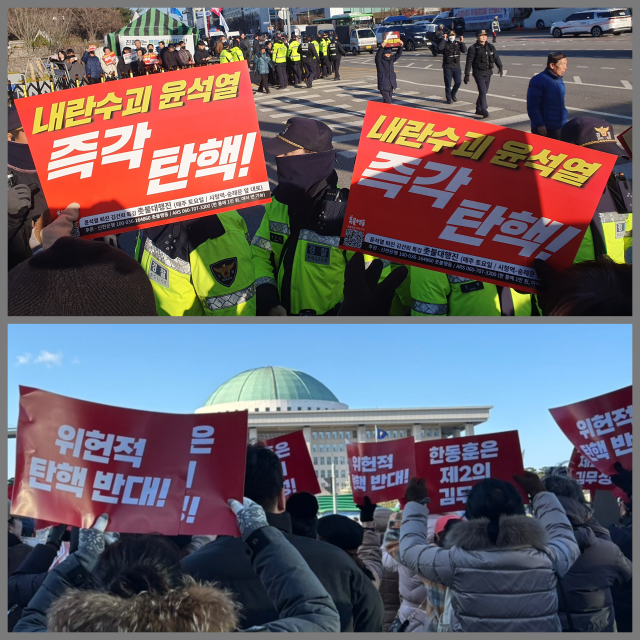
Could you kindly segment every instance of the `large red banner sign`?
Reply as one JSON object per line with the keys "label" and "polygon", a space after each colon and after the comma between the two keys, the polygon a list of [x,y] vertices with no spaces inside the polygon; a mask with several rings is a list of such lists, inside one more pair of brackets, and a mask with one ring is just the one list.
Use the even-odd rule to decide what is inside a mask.
{"label": "large red banner sign", "polygon": [[549,410],[557,424],[574,446],[579,451],[602,473],[608,476],[617,473],[613,465],[617,460],[628,470],[632,470],[632,385],[622,389],[577,403]]}
{"label": "large red banner sign", "polygon": [[342,233],[341,248],[371,254],[397,262],[535,292],[541,284],[532,262],[539,257],[560,271],[571,265],[617,157],[605,153],[475,120],[413,108],[370,102],[365,116]]}
{"label": "large red banner sign", "polygon": [[110,516],[109,530],[136,533],[237,535],[236,518],[227,505],[228,498],[243,500],[248,412],[177,415],[118,408],[74,399],[32,388],[21,387],[20,412],[17,434],[16,476],[12,510],[15,514],[90,528],[99,514],[106,513]]}
{"label": "large red banner sign", "polygon": [[430,501],[429,508],[432,512],[446,512],[465,509],[468,495],[473,486],[486,478],[495,478],[509,482],[518,488],[525,502],[529,502],[526,494],[512,477],[516,475],[524,475],[524,470],[518,432],[513,430],[499,433],[418,442],[415,446],[417,476],[425,478]]}
{"label": "large red banner sign", "polygon": [[409,438],[373,443],[347,443],[346,447],[349,463],[350,476],[354,502],[360,505],[364,504],[364,497],[368,496],[373,503],[388,501],[404,497],[407,486],[411,477],[415,476],[415,462],[414,439]]}
{"label": "large red banner sign", "polygon": [[80,236],[93,237],[164,224],[174,219],[185,220],[270,201],[270,193],[248,67],[243,61],[125,79],[31,97],[15,101],[50,211],[54,218],[72,202],[80,204]]}
{"label": "large red banner sign", "polygon": [[319,484],[302,430],[266,440],[265,444],[277,454],[282,464],[285,498],[297,492],[307,492],[315,495],[321,492]]}
{"label": "large red banner sign", "polygon": [[615,489],[615,485],[613,485],[609,476],[597,470],[590,460],[584,456],[584,455],[574,447],[570,460],[568,469],[570,476],[579,481],[584,489],[588,489],[592,491],[599,490],[607,490],[611,491]]}

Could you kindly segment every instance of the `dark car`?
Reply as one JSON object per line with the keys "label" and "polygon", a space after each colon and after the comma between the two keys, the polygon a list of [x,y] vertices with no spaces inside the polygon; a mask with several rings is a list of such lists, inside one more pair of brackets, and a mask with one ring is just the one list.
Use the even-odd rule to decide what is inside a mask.
{"label": "dark car", "polygon": [[[460,17],[447,17],[445,18],[441,18],[433,22],[436,26],[442,24],[444,27],[445,34],[446,33],[451,30],[455,31],[457,36],[463,35],[466,29],[466,27],[464,19]],[[429,32],[429,36],[432,41],[433,39],[434,32]]]}
{"label": "dark car", "polygon": [[386,26],[376,28],[375,31],[378,44],[382,44],[382,33],[398,31],[406,51],[412,51],[417,48],[429,45],[429,40],[426,32],[424,28],[420,26],[406,25],[399,25],[401,26],[391,27]]}

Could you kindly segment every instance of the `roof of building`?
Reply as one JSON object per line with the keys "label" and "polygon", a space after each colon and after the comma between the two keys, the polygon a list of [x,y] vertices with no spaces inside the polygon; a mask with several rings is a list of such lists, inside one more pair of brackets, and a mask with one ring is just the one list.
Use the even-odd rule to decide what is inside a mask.
{"label": "roof of building", "polygon": [[235,376],[218,387],[207,400],[204,406],[210,406],[219,404],[263,400],[319,400],[331,402],[339,402],[335,395],[323,384],[316,379],[306,373],[280,367],[267,366],[246,371]]}

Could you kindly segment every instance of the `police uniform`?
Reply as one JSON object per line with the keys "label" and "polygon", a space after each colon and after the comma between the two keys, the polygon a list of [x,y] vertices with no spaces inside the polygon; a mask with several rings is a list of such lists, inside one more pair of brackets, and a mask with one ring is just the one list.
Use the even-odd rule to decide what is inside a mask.
{"label": "police uniform", "polygon": [[494,20],[492,23],[491,28],[493,36],[493,43],[496,43],[497,39],[497,35],[500,31],[500,24],[497,17],[496,16]]}
{"label": "police uniform", "polygon": [[307,36],[305,39],[305,43],[302,48],[302,59],[305,70],[305,80],[308,88],[312,88],[312,81],[317,77],[318,69],[318,54],[314,44]]}
{"label": "police uniform", "polygon": [[272,55],[272,59],[274,63],[280,87],[280,89],[284,89],[288,87],[287,71],[286,67],[287,57],[287,47],[280,41],[276,41],[273,46]]}
{"label": "police uniform", "polygon": [[[453,101],[457,101],[456,95],[461,85],[462,79],[462,74],[460,66],[461,53],[467,53],[467,46],[462,42],[451,42],[448,38],[442,40],[438,46],[439,52],[443,53],[443,72],[445,87],[445,91],[447,103],[451,103]],[[449,35],[455,37],[455,32],[450,30]],[[451,81],[453,79],[454,83],[453,92],[451,89]]]}
{"label": "police uniform", "polygon": [[225,63],[232,62],[236,61],[234,56],[230,50],[229,45],[226,41],[223,45],[223,49],[220,54],[219,59],[220,63]]}
{"label": "police uniform", "polygon": [[[468,83],[471,69],[478,88],[479,95],[476,105],[476,115],[482,115],[486,118],[489,117],[488,108],[486,98],[488,92],[494,64],[498,67],[501,77],[503,73],[502,63],[494,46],[486,41],[483,45],[477,42],[469,47],[466,60],[464,83]],[[477,35],[486,35],[486,31],[482,30]]]}
{"label": "police uniform", "polygon": [[233,56],[235,61],[242,61],[245,59],[242,51],[240,47],[235,44],[234,45],[234,46],[230,48],[230,51]]}
{"label": "police uniform", "polygon": [[433,43],[431,48],[433,56],[437,57],[440,44],[445,37],[444,26],[442,25],[438,25],[434,34],[434,38]]}
{"label": "police uniform", "polygon": [[184,222],[175,222],[165,225],[142,230],[138,234],[135,255],[150,280],[154,292],[158,314],[169,316],[200,316],[204,315],[227,316],[255,315],[256,309],[254,265],[245,222],[235,210]]}
{"label": "police uniform", "polygon": [[334,80],[340,80],[339,70],[341,59],[346,53],[344,49],[338,39],[338,36],[335,36],[333,40],[329,44],[328,53],[329,59],[333,62],[334,70]]}
{"label": "police uniform", "polygon": [[300,84],[302,80],[300,68],[300,63],[301,57],[299,47],[300,49],[300,44],[296,38],[292,38],[292,40],[287,51],[287,57],[293,77],[294,84]]}

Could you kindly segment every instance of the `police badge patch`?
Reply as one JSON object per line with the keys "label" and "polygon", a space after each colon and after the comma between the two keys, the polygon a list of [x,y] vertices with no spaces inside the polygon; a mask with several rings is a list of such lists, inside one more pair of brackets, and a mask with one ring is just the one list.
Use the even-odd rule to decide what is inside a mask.
{"label": "police badge patch", "polygon": [[226,287],[230,287],[235,280],[237,273],[237,258],[233,257],[219,261],[216,263],[210,265],[210,269],[215,280]]}

